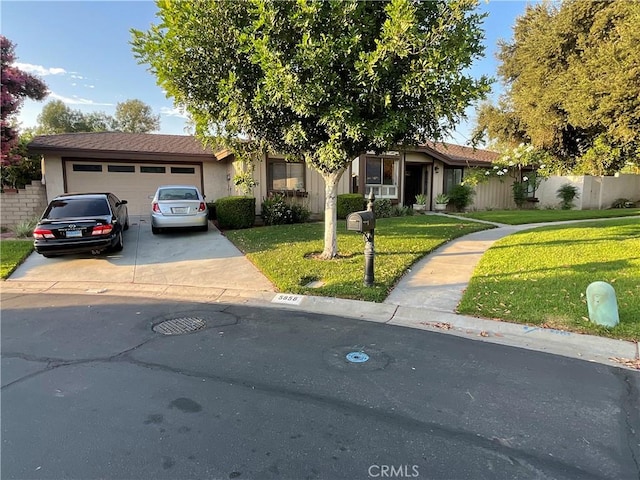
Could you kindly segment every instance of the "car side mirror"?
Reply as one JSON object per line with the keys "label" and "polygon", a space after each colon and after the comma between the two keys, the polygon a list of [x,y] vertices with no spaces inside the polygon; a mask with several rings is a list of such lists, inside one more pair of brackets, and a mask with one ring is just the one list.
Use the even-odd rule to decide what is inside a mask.
{"label": "car side mirror", "polygon": [[125,205],[128,203],[127,200],[120,200],[122,201],[118,202],[117,206],[118,204],[118,206]]}

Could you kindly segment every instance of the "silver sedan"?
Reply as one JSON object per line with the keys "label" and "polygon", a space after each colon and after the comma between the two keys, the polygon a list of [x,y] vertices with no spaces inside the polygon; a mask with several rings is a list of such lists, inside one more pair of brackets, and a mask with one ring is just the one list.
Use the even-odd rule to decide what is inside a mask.
{"label": "silver sedan", "polygon": [[151,221],[153,234],[161,233],[161,229],[170,228],[186,228],[193,227],[204,231],[208,231],[208,209],[204,197],[197,187],[189,185],[165,185],[158,188],[153,198],[151,209]]}

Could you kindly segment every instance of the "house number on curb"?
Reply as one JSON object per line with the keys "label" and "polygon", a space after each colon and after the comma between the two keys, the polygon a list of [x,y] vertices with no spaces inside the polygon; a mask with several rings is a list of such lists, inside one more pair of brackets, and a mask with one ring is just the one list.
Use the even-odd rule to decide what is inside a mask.
{"label": "house number on curb", "polygon": [[272,303],[288,304],[293,305],[300,305],[304,297],[300,295],[284,294],[277,294],[272,301]]}

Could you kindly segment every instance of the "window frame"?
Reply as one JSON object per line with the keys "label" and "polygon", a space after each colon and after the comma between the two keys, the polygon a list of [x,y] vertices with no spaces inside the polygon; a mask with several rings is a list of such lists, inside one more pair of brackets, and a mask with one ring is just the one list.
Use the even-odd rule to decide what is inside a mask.
{"label": "window frame", "polygon": [[[268,194],[281,193],[289,195],[294,194],[297,196],[307,196],[307,179],[306,164],[302,161],[288,161],[284,158],[272,157],[267,158],[267,190]],[[285,184],[292,180],[294,181],[301,178],[303,186],[294,188],[275,188],[274,185],[273,165],[284,165],[285,169],[285,175],[284,179],[277,179],[280,181],[284,180]],[[302,167],[301,177],[292,176],[291,169],[294,165]]]}

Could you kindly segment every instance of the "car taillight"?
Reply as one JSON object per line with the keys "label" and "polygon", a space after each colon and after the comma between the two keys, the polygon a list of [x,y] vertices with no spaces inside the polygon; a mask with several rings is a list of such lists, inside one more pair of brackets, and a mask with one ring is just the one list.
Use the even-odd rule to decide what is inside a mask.
{"label": "car taillight", "polygon": [[204,202],[200,202],[200,203],[198,211],[201,212],[205,211],[206,207],[205,203]]}
{"label": "car taillight", "polygon": [[161,211],[158,204],[154,202],[152,206],[153,211],[157,213],[161,213]]}
{"label": "car taillight", "polygon": [[92,231],[92,235],[105,235],[110,233],[113,229],[113,225],[109,224],[105,224],[107,225],[98,225],[93,227]]}
{"label": "car taillight", "polygon": [[33,236],[35,239],[54,238],[55,238],[54,234],[49,230],[40,228],[36,228],[33,232]]}

